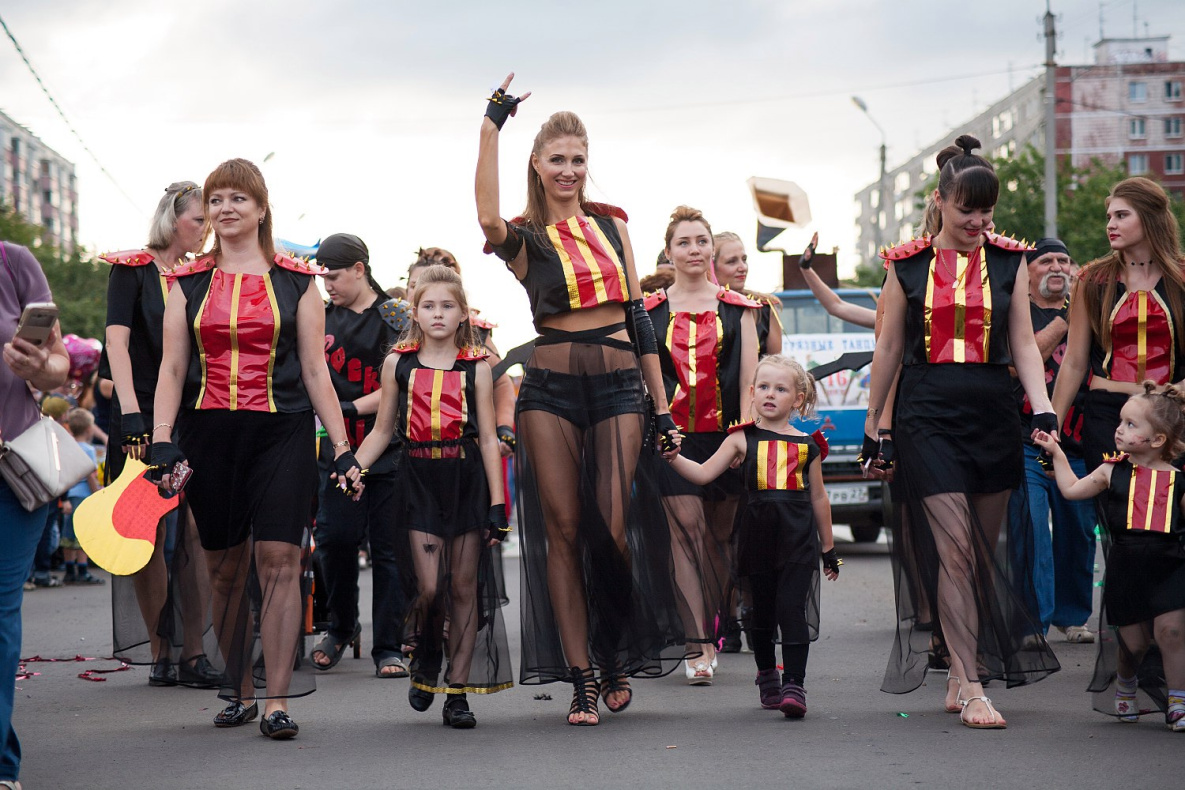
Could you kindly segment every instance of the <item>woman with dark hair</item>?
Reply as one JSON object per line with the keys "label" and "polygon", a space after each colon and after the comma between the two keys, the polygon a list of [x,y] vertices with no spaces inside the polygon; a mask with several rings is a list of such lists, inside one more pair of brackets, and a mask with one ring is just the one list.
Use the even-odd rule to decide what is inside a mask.
{"label": "woman with dark hair", "polygon": [[1180,247],[1178,223],[1163,187],[1146,178],[1133,176],[1115,185],[1106,201],[1107,233],[1113,252],[1082,267],[1072,293],[1066,351],[1051,400],[1059,415],[1065,415],[1086,374],[1090,374],[1084,408],[1083,449],[1088,471],[1098,466],[1106,454],[1115,452],[1114,431],[1119,422],[1119,411],[1130,396],[1143,392],[1142,383],[1148,379],[1161,386],[1185,380],[1185,260]]}
{"label": "woman with dark hair", "polygon": [[526,289],[540,336],[525,370],[517,406],[517,504],[523,540],[521,683],[572,682],[575,691],[567,722],[587,726],[599,724],[598,695],[613,713],[623,711],[633,698],[628,676],[667,674],[683,656],[683,631],[671,586],[667,524],[652,481],[638,467],[647,432],[645,391],[654,399],[656,432],[664,443],[673,445],[677,433],[666,404],[652,326],[643,306],[623,211],[586,200],[588,137],[580,118],[567,111],[551,116],[536,136],[528,165],[528,200],[524,215],[508,223],[499,212],[498,139],[503,124],[523,99],[507,95],[511,74],[490,99],[482,126],[476,181],[478,218],[489,245]]}
{"label": "woman with dark hair", "polygon": [[[898,634],[881,689],[902,694],[922,685],[931,649],[950,653],[950,673],[945,707],[971,728],[1004,728],[1007,723],[984,694],[982,681],[1003,678],[1009,687],[1037,681],[1060,668],[1025,601],[1033,600],[1030,571],[1007,566],[1001,540],[1023,538],[1032,529],[1027,506],[1013,511],[1023,524],[1006,525],[1013,490],[1023,497],[1023,469],[1019,419],[1009,367],[1014,367],[1034,410],[1033,427],[1055,434],[1058,425],[1046,392],[1042,362],[1031,327],[1025,245],[988,232],[1000,185],[990,162],[972,152],[980,143],[966,134],[936,157],[941,174],[934,200],[942,221],[936,234],[902,244],[883,252],[888,272],[881,300],[884,318],[872,366],[865,453],[882,469],[894,458],[899,522],[893,549],[897,575]],[[899,375],[891,423],[880,413]],[[921,622],[933,616],[932,633]]]}
{"label": "woman with dark hair", "polygon": [[[114,385],[109,422],[109,447],[104,476],[108,485],[120,476],[127,458],[146,461],[159,370],[163,352],[163,316],[173,282],[165,276],[173,268],[201,249],[209,234],[200,187],[192,181],[170,183],[155,210],[146,248],[100,256],[112,266],[109,277],[104,377],[109,377]],[[217,688],[221,677],[207,657],[203,640],[210,626],[207,614],[210,596],[208,573],[188,506],[184,504],[159,522],[153,554],[144,568],[130,576],[112,576],[113,655],[129,663],[151,663],[148,684],[161,687],[178,683],[199,688]]]}
{"label": "woman with dark hair", "polygon": [[[754,323],[761,305],[710,279],[713,255],[713,236],[706,218],[696,209],[681,205],[672,214],[665,235],[665,251],[676,272],[672,287],[646,297],[645,305],[660,342],[659,355],[666,395],[677,426],[684,435],[680,453],[694,462],[706,462],[724,442],[729,427],[750,418],[750,387],[758,358],[758,337]],[[732,533],[743,484],[739,470],[730,470],[706,486],[689,483],[664,464],[659,470],[660,488],[671,529],[674,572],[685,608],[681,616],[687,631],[689,659],[685,663],[685,675],[690,685],[711,685],[717,664],[716,644],[725,634],[734,614],[725,603],[731,595]]]}
{"label": "woman with dark hair", "polygon": [[359,476],[325,361],[324,306],[311,278],[325,270],[275,252],[267,188],[257,166],[238,158],[220,164],[205,181],[206,217],[216,237],[210,253],[170,272],[176,283],[164,315],[164,352],[156,395],[151,456],[153,473],[166,491],[176,490],[193,474],[186,489],[211,577],[213,622],[225,666],[222,696],[231,703],[213,719],[217,727],[236,727],[258,716],[257,699],[267,699],[260,730],[270,738],[294,738],[299,728],[287,713],[288,697],[312,693],[314,683],[307,673],[298,673],[302,625],[301,552],[317,487],[314,411],[327,431],[342,487],[350,488]]}

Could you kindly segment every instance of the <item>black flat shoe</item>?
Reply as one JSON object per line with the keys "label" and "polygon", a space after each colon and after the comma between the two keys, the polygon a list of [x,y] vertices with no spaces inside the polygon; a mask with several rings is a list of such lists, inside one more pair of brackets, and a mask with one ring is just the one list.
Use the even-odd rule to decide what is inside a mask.
{"label": "black flat shoe", "polygon": [[183,660],[178,666],[178,682],[189,687],[201,689],[212,689],[219,688],[222,684],[222,674],[215,669],[204,655],[199,655],[190,663]]}
{"label": "black flat shoe", "polygon": [[176,685],[176,670],[172,663],[167,659],[162,659],[153,663],[150,670],[149,683],[150,686],[169,686]]}
{"label": "black flat shoe", "polygon": [[443,707],[443,725],[458,729],[470,729],[475,727],[477,723],[475,715],[470,711],[465,693],[458,695],[450,695]]}
{"label": "black flat shoe", "polygon": [[272,739],[279,740],[294,738],[299,733],[299,728],[286,711],[278,710],[261,719],[260,728],[262,734]]}
{"label": "black flat shoe", "polygon": [[234,701],[213,718],[215,726],[221,728],[228,728],[241,726],[255,719],[259,714],[257,702],[253,701],[248,707],[240,701]]}
{"label": "black flat shoe", "polygon": [[429,709],[433,703],[435,694],[417,687],[414,683],[419,682],[426,685],[428,683],[423,678],[415,677],[409,685],[408,697],[409,703],[413,709],[419,712],[423,712]]}

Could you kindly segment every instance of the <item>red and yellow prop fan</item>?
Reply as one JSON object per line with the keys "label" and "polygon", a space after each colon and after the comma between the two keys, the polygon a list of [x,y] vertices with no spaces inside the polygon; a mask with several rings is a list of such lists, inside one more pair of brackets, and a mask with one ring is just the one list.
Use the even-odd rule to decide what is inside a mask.
{"label": "red and yellow prop fan", "polygon": [[90,560],[114,575],[130,575],[142,569],[153,555],[159,519],[178,506],[178,497],[165,498],[160,495],[157,485],[143,477],[147,467],[143,462],[128,458],[120,475],[112,484],[86,498],[74,514],[75,533],[80,544]]}

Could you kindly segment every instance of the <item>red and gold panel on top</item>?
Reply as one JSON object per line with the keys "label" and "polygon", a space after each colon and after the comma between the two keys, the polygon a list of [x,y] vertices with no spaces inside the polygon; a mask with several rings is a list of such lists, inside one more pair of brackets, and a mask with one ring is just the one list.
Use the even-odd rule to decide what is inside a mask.
{"label": "red and gold panel on top", "polygon": [[682,430],[698,433],[724,431],[718,364],[723,338],[723,325],[717,311],[695,313],[677,312],[672,314],[668,326],[666,342],[679,378],[670,406],[672,418]]}
{"label": "red and gold panel on top", "polygon": [[[468,418],[468,406],[466,396],[466,372],[415,367],[410,374],[407,390],[407,439],[413,443],[435,443],[460,440]],[[411,456],[436,459],[461,457],[460,445],[412,448],[408,451]]]}
{"label": "red and gold panel on top", "polygon": [[1127,519],[1127,529],[1132,530],[1168,533],[1171,529],[1174,504],[1172,500],[1173,485],[1175,470],[1156,470],[1133,465],[1128,492]]}
{"label": "red and gold panel on top", "polygon": [[201,384],[196,408],[276,412],[273,394],[273,379],[276,346],[279,338],[281,322],[276,296],[269,275],[231,274],[215,271],[193,324],[201,367]]}
{"label": "red and gold panel on top", "polygon": [[801,443],[776,440],[760,440],[757,446],[757,490],[789,490],[796,491],[805,489],[804,477],[809,455],[809,446],[806,442]]}
{"label": "red and gold panel on top", "polygon": [[981,246],[966,254],[947,249],[935,249],[928,276],[925,304],[925,341],[928,361],[932,363],[986,363],[989,357],[989,346],[992,327],[992,297],[986,257]]}
{"label": "red and gold panel on top", "polygon": [[1111,312],[1111,349],[1104,361],[1104,369],[1111,380],[1138,384],[1149,378],[1162,385],[1170,382],[1175,365],[1175,340],[1173,323],[1169,319],[1169,309],[1156,291],[1128,291]]}
{"label": "red and gold panel on top", "polygon": [[575,216],[547,228],[548,236],[561,262],[568,292],[569,306],[572,310],[595,307],[607,303],[625,303],[628,289],[622,263],[612,245],[596,222],[585,217]]}

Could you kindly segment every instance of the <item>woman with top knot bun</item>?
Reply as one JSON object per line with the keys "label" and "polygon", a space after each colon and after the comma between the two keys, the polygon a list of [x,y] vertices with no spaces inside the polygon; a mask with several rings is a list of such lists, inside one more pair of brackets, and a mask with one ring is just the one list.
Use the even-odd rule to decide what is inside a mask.
{"label": "woman with top knot bun", "polygon": [[[990,232],[1000,183],[990,162],[973,152],[981,143],[965,134],[938,155],[939,182],[933,198],[937,214],[936,234],[885,250],[887,276],[881,298],[884,316],[872,368],[864,457],[882,471],[894,465],[897,530],[892,552],[897,570],[898,634],[881,689],[894,693],[910,692],[922,683],[932,653],[949,654],[950,668],[945,708],[972,729],[1000,729],[1007,723],[983,692],[983,681],[1002,678],[1009,687],[1037,681],[1060,668],[1027,601],[1034,600],[1031,577],[1003,548],[1004,539],[1028,545],[1033,527],[1026,506],[1009,510],[1010,497],[1024,495],[1019,415],[1009,368],[1013,366],[1034,410],[1033,427],[1055,434],[1058,424],[1046,391],[1043,364],[1031,327],[1025,245]],[[892,415],[882,413],[893,381],[898,381]]]}

